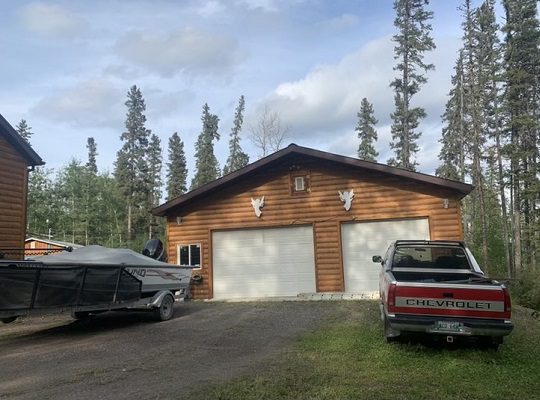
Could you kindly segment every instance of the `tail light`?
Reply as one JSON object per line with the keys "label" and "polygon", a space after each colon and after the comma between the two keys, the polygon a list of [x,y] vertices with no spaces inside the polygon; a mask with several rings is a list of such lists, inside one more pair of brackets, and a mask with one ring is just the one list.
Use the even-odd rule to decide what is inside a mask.
{"label": "tail light", "polygon": [[511,298],[508,290],[504,285],[503,287],[504,301],[505,307],[505,311],[508,315],[508,317],[510,317],[511,311]]}
{"label": "tail light", "polygon": [[389,285],[388,292],[388,303],[389,311],[395,307],[395,301],[396,289],[396,285],[397,284],[393,283]]}

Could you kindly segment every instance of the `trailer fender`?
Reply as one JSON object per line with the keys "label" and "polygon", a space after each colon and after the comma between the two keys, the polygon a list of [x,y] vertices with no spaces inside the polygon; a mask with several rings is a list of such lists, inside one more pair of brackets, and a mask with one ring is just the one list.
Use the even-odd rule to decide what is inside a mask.
{"label": "trailer fender", "polygon": [[154,308],[158,308],[160,307],[163,300],[166,295],[172,295],[174,300],[174,294],[169,290],[162,290],[158,292],[157,292],[148,303],[148,307]]}

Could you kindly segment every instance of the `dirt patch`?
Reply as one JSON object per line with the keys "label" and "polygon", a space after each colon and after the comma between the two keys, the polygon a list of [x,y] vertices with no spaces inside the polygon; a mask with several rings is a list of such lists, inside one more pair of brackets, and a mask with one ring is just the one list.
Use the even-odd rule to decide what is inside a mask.
{"label": "dirt patch", "polygon": [[203,386],[224,382],[260,365],[264,360],[286,351],[301,334],[337,320],[359,318],[357,302],[286,302],[220,303],[188,302],[175,306],[175,316],[171,321],[155,323],[148,313],[106,313],[85,321],[75,321],[66,316],[57,316],[27,319],[7,325],[0,325],[0,362],[1,368],[0,399],[157,399],[182,398]]}

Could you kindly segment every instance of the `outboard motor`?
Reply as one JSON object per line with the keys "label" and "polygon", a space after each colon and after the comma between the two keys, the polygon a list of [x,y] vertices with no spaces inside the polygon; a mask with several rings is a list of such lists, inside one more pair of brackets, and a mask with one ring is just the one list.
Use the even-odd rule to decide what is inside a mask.
{"label": "outboard motor", "polygon": [[160,261],[166,262],[167,258],[163,244],[160,239],[151,239],[146,242],[142,254],[146,256],[154,259]]}

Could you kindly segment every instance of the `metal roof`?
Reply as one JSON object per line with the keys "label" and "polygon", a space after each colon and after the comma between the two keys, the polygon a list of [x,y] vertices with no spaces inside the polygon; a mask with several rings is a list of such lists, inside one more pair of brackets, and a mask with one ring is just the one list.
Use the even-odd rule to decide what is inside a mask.
{"label": "metal roof", "polygon": [[293,155],[305,156],[314,159],[332,162],[341,165],[358,169],[372,171],[403,178],[409,180],[432,185],[455,192],[462,198],[471,192],[474,188],[472,185],[457,181],[450,180],[426,174],[407,170],[383,164],[335,154],[300,146],[291,143],[289,146],[257,161],[239,170],[235,171],[187,193],[171,200],[153,209],[152,214],[159,216],[165,216],[171,209],[186,205],[200,197],[216,191],[228,184],[235,183],[250,176],[254,173],[270,165],[278,163],[287,157]]}

